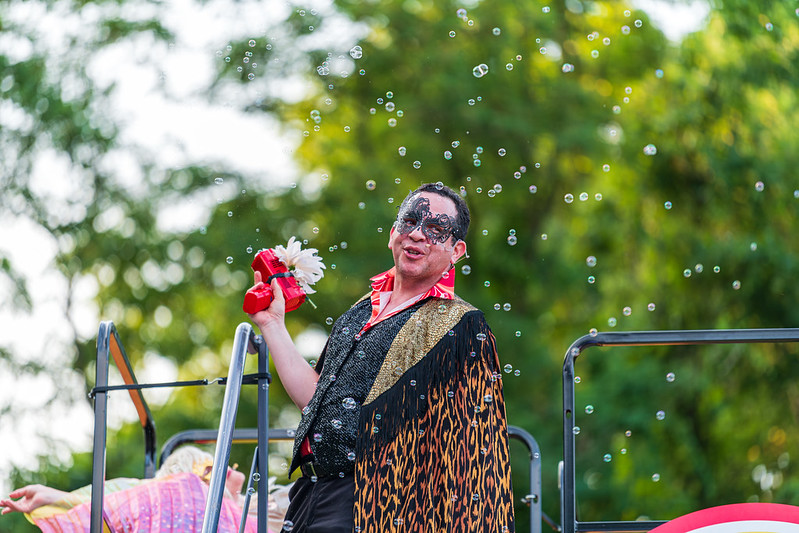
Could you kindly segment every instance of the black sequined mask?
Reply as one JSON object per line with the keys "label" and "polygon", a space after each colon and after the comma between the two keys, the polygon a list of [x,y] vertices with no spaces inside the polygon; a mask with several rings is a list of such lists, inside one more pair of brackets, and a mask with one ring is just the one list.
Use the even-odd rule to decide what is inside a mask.
{"label": "black sequined mask", "polygon": [[439,214],[435,215],[431,214],[429,199],[422,197],[417,197],[410,205],[406,205],[400,212],[395,223],[395,229],[401,234],[408,234],[419,228],[426,237],[433,243],[444,243],[453,235],[454,219],[445,214]]}

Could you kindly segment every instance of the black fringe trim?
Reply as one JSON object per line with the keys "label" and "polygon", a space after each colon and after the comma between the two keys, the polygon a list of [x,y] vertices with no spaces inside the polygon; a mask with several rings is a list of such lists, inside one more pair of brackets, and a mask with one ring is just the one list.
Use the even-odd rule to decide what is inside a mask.
{"label": "black fringe trim", "polygon": [[[374,450],[379,450],[394,441],[398,434],[411,423],[425,414],[430,403],[446,400],[437,396],[443,393],[442,384],[454,381],[454,376],[465,376],[464,370],[467,364],[477,364],[486,353],[495,354],[494,339],[480,310],[468,311],[452,329],[453,335],[445,334],[433,348],[415,365],[406,371],[394,385],[369,404],[362,406],[359,419],[359,435],[356,451],[359,460]],[[487,338],[482,342],[476,338],[480,332]],[[470,356],[471,352],[476,352],[475,356]],[[493,366],[493,356],[489,364]]]}

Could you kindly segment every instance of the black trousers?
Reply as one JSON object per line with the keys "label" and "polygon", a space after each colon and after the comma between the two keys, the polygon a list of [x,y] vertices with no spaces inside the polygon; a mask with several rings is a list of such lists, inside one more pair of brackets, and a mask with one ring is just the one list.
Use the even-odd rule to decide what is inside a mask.
{"label": "black trousers", "polygon": [[289,492],[289,505],[282,532],[299,533],[352,533],[354,525],[353,513],[355,484],[353,474],[349,474],[342,478],[337,476],[321,478],[313,483],[307,475],[297,479]]}

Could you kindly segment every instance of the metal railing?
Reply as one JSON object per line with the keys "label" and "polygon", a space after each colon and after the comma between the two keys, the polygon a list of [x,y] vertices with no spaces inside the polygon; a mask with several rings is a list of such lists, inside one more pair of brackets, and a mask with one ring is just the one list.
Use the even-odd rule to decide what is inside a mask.
{"label": "metal railing", "polygon": [[[115,389],[126,389],[131,397],[144,430],[145,444],[145,459],[144,478],[154,477],[156,461],[156,446],[155,423],[140,388],[147,385],[139,385],[113,322],[105,321],[100,324],[97,341],[95,386],[92,390],[95,417],[92,467],[91,512],[90,533],[101,533],[103,529],[103,503],[106,468],[107,418],[108,393]],[[258,388],[258,413],[268,413],[268,390],[270,378],[268,371],[268,349],[260,337],[253,334],[252,327],[245,322],[237,326],[227,380],[220,423],[216,435],[217,442],[202,531],[209,533],[217,530],[232,440],[236,431],[234,427],[243,378],[244,361],[250,344],[258,350],[258,373],[255,377]],[[262,479],[268,479],[268,419],[264,416],[258,418],[258,427],[255,432],[255,439],[259,443],[257,461]],[[267,532],[268,500],[265,490],[263,496],[258,498],[258,533]],[[112,358],[126,385],[109,387],[108,383],[109,365]],[[259,483],[259,496],[263,485]],[[207,380],[201,380],[203,384],[208,384]],[[176,383],[160,385],[181,385]]]}
{"label": "metal railing", "polygon": [[565,533],[603,531],[626,532],[646,532],[660,525],[665,521],[617,521],[581,522],[577,520],[576,511],[575,439],[574,428],[575,400],[574,363],[584,350],[590,347],[692,345],[774,343],[784,343],[799,342],[799,329],[795,328],[783,329],[702,330],[619,332],[601,333],[581,337],[570,346],[565,355],[562,374],[563,384],[563,434],[564,450],[561,500],[562,504],[561,515],[562,528]]}
{"label": "metal railing", "polygon": [[[91,497],[91,533],[101,533],[103,524],[102,510],[105,480],[106,462],[107,415],[109,364],[112,358],[126,385],[136,385],[137,383],[132,367],[112,321],[105,321],[100,324],[97,340],[95,389],[91,392],[94,399],[94,416],[93,467]],[[135,407],[144,432],[145,448],[144,477],[153,477],[155,470],[156,441],[154,421],[140,389],[129,389],[128,393]]]}
{"label": "metal railing", "polygon": [[236,329],[219,427],[217,432],[215,452],[202,530],[205,533],[217,532],[225,486],[226,475],[235,431],[235,421],[241,389],[244,363],[250,343],[258,350],[258,426],[255,433],[258,449],[254,462],[257,466],[260,478],[264,483],[258,482],[258,507],[257,511],[258,533],[267,533],[268,497],[266,488],[268,477],[268,390],[270,379],[268,372],[268,350],[262,338],[253,334],[252,325],[242,322]]}

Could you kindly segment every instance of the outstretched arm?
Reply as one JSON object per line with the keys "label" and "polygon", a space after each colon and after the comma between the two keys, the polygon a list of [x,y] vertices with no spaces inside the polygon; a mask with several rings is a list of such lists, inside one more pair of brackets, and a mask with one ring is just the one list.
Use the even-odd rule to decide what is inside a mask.
{"label": "outstretched arm", "polygon": [[13,512],[18,512],[29,513],[42,506],[51,504],[70,495],[69,493],[43,485],[36,484],[26,486],[12,491],[7,499],[0,499],[1,514],[7,514]]}
{"label": "outstretched arm", "polygon": [[[271,284],[274,299],[267,309],[249,315],[252,320],[258,327],[266,342],[282,384],[292,400],[301,409],[307,405],[313,395],[318,378],[318,374],[298,352],[285,326],[285,301],[281,289],[275,279]],[[255,284],[252,290],[264,287],[260,272],[254,272]]]}

